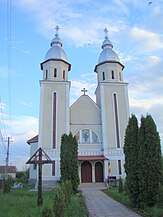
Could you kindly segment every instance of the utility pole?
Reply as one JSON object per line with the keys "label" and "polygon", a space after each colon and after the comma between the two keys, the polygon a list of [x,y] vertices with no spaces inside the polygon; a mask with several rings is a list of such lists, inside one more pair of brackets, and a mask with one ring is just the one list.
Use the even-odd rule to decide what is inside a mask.
{"label": "utility pole", "polygon": [[5,179],[9,178],[8,177],[8,172],[9,158],[9,150],[10,144],[11,140],[10,142],[11,137],[7,137],[7,151],[6,155],[7,153],[6,160],[5,173]]}

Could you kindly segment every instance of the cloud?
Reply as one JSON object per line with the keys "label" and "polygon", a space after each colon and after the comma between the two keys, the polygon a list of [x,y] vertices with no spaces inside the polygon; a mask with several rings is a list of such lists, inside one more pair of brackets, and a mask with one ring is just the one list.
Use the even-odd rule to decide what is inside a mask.
{"label": "cloud", "polygon": [[113,0],[114,3],[118,5],[117,6],[121,9],[119,10],[123,11],[127,16],[129,12],[128,11],[127,7],[124,2],[125,1],[119,0]]}
{"label": "cloud", "polygon": [[[12,119],[10,123],[9,116],[6,114],[5,113],[3,128],[5,127],[6,134],[11,137],[10,152],[10,157],[9,155],[10,163],[10,164],[15,165],[19,168],[17,169],[22,169],[22,168],[29,157],[29,147],[27,143],[27,140],[31,139],[34,136],[38,134],[38,119],[32,116],[12,116]],[[0,153],[0,164],[4,164],[5,162],[6,153]],[[4,138],[4,134],[2,135]],[[7,146],[7,142],[5,145]],[[10,130],[11,127],[11,132]],[[1,132],[4,133],[3,131]]]}
{"label": "cloud", "polygon": [[12,120],[12,126],[13,140],[17,143],[21,144],[22,143],[26,143],[27,140],[34,136],[38,134],[38,119],[34,117],[30,116],[20,116],[18,117],[13,117]]}
{"label": "cloud", "polygon": [[163,37],[159,34],[157,34],[153,32],[140,28],[136,27],[133,27],[130,32],[130,34],[133,40],[134,40],[139,43],[140,48],[144,51],[151,51],[163,48]]}

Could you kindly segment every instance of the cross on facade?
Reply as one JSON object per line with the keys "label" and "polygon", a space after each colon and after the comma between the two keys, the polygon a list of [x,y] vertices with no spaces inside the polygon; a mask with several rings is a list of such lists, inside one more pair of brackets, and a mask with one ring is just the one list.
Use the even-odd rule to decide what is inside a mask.
{"label": "cross on facade", "polygon": [[84,89],[80,91],[83,92],[83,95],[87,95],[85,93],[89,91],[85,89],[87,88],[82,88]]}
{"label": "cross on facade", "polygon": [[106,35],[107,38],[108,29],[106,28],[105,27],[104,31]]}

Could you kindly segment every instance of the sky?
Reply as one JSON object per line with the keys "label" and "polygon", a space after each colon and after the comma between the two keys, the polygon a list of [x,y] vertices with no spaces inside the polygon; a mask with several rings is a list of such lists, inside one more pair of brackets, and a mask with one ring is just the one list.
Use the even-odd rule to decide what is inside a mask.
{"label": "sky", "polygon": [[108,28],[108,36],[113,44],[114,50],[118,55],[122,63],[125,67],[123,74],[124,81],[129,83],[128,88],[130,109],[130,113],[136,115],[139,121],[142,115],[151,114],[156,124],[161,140],[161,144],[163,144],[163,12],[163,0],[157,0],[150,1],[134,0],[49,0],[0,0],[0,165],[5,165],[7,145],[7,137],[11,137],[9,153],[9,165],[16,165],[19,170],[24,170],[26,167],[25,163],[29,158],[30,149],[27,140],[38,134],[40,91],[39,80],[42,80],[42,72],[40,68],[40,63],[44,61],[45,56],[50,47],[50,42],[54,38],[56,25],[60,26],[59,35],[63,43],[63,48],[71,65],[71,70],[69,73],[69,80],[71,80],[70,105],[82,94],[81,90],[84,86],[88,91],[88,95],[95,101],[95,96],[94,92],[97,85],[97,78],[94,69],[102,50],[101,46],[105,36],[104,28]]}

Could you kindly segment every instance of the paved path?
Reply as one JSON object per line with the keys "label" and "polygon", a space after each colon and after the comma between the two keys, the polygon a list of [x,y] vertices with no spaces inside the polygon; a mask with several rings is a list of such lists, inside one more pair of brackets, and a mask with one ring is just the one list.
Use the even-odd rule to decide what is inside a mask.
{"label": "paved path", "polygon": [[89,216],[92,217],[142,217],[130,209],[129,209],[123,205],[107,196],[107,195],[98,189],[82,188],[81,189],[85,197],[86,203],[86,205],[90,214]]}

